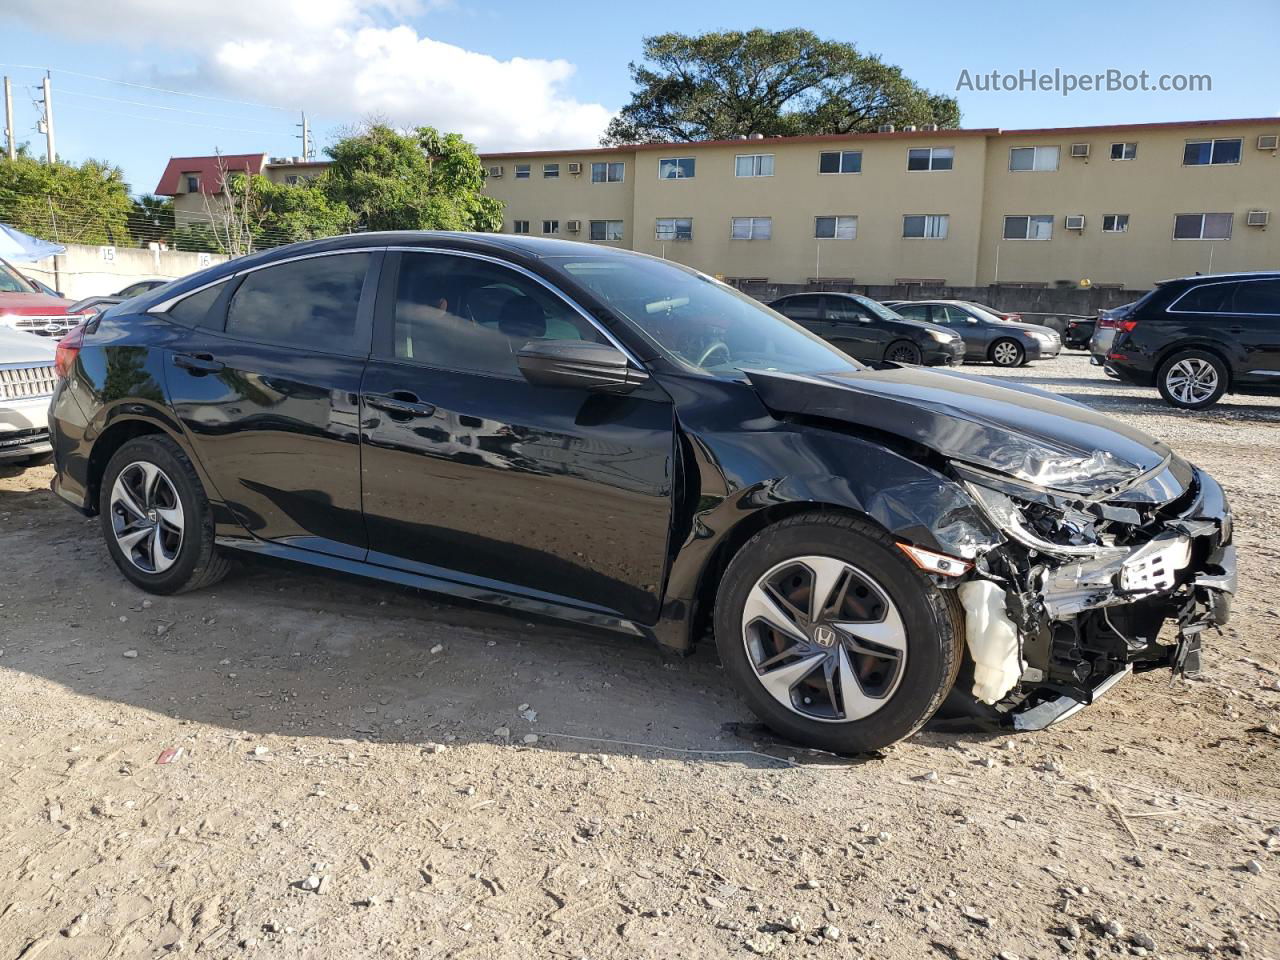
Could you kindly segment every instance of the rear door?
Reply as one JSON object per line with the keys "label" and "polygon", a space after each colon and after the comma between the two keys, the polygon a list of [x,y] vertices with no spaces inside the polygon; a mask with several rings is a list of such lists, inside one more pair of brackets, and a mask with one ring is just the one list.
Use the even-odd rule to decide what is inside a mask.
{"label": "rear door", "polygon": [[1226,333],[1244,358],[1234,375],[1237,382],[1280,387],[1280,278],[1238,281],[1229,303],[1224,306],[1228,313],[1223,319]]}
{"label": "rear door", "polygon": [[946,326],[962,338],[965,345],[965,355],[967,360],[981,360],[986,358],[987,348],[991,339],[991,328],[961,308],[953,304],[932,304],[930,308],[930,322]]}
{"label": "rear door", "polygon": [[406,251],[389,254],[380,291],[374,353],[362,384],[363,507],[369,532],[371,562],[644,623],[656,622],[671,522],[675,431],[671,399],[653,382],[623,396],[531,385],[517,369],[516,354],[525,343],[539,339],[608,341],[583,313],[526,271],[494,259],[451,252]]}
{"label": "rear door", "polygon": [[214,487],[211,496],[222,500],[242,525],[255,537],[362,560],[367,548],[360,498],[359,388],[369,350],[379,251],[319,253],[271,264],[220,284],[215,296],[200,292],[170,308],[171,317],[191,326],[164,355],[169,399]]}

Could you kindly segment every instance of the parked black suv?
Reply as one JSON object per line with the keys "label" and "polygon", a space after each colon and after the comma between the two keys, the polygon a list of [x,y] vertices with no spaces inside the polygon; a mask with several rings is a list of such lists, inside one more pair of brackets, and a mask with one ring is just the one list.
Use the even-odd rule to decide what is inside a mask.
{"label": "parked black suv", "polygon": [[1164,400],[1175,407],[1196,410],[1212,406],[1225,392],[1280,394],[1280,271],[1189,276],[1162,282],[1119,320],[1114,340],[1105,358],[1104,369],[1110,374],[1134,384],[1157,387]]}
{"label": "parked black suv", "polygon": [[[1134,669],[1196,670],[1201,630],[1226,619],[1235,578],[1230,512],[1218,483],[1142,432],[1040,390],[924,367],[869,368],[713,277],[655,258],[552,239],[466,234],[372,233],[300,244],[232,261],[108,309],[59,343],[51,418],[58,494],[84,513],[99,515],[107,550],[125,577],[148,592],[175,593],[216,583],[237,553],[273,556],[615,630],[684,651],[711,626],[726,675],[753,710],[785,736],[830,749],[864,752],[914,732],[952,691],[1024,728],[1053,723]],[[1179,624],[1174,643],[1159,628],[1171,618]]]}
{"label": "parked black suv", "polygon": [[961,337],[943,326],[907,319],[875,300],[851,293],[826,292],[793,294],[775,301],[769,306],[856,358],[866,362],[886,361],[930,366],[963,364],[965,344]]}

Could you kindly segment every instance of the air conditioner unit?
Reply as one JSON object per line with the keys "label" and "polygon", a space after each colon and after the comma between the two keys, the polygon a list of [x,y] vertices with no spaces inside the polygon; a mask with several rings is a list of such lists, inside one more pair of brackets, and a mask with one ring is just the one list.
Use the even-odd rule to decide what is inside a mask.
{"label": "air conditioner unit", "polygon": [[1087,158],[1090,154],[1090,144],[1086,143],[1073,143],[1070,147],[1070,156],[1074,158]]}
{"label": "air conditioner unit", "polygon": [[581,221],[576,219],[566,220],[566,231],[572,233],[577,233],[581,231]]}
{"label": "air conditioner unit", "polygon": [[914,132],[918,129],[916,124],[904,124],[902,128],[903,132]]}
{"label": "air conditioner unit", "polygon": [[935,132],[939,130],[939,125],[935,123],[928,123],[920,126],[920,131],[931,132]]}
{"label": "air conditioner unit", "polygon": [[1083,231],[1085,224],[1085,215],[1066,215],[1064,225],[1067,230]]}
{"label": "air conditioner unit", "polygon": [[892,133],[897,129],[893,123],[883,123],[878,126],[877,132],[882,133]]}
{"label": "air conditioner unit", "polygon": [[1273,151],[1280,148],[1280,136],[1272,134],[1273,135],[1260,135],[1257,139],[1257,148],[1260,150],[1268,150]]}
{"label": "air conditioner unit", "polygon": [[582,172],[582,163],[578,162],[569,162],[567,166],[568,173],[571,175],[580,175]]}
{"label": "air conditioner unit", "polygon": [[1265,210],[1250,210],[1247,214],[1247,225],[1253,227],[1266,227],[1269,222],[1269,211]]}
{"label": "air conditioner unit", "polygon": [[488,176],[491,178],[501,178],[504,173],[504,166],[490,166],[488,169]]}

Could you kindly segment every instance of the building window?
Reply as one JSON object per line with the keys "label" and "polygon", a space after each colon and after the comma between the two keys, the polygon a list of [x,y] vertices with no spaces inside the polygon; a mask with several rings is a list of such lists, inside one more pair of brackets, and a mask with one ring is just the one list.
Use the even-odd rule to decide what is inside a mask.
{"label": "building window", "polygon": [[731,225],[731,239],[738,240],[767,240],[771,238],[772,217],[733,217]]}
{"label": "building window", "polygon": [[559,163],[548,163],[543,165],[543,178],[559,178],[560,168]]}
{"label": "building window", "polygon": [[663,241],[688,241],[692,239],[692,218],[658,218],[655,223],[655,239]]}
{"label": "building window", "polygon": [[1193,214],[1175,214],[1174,239],[1194,239],[1219,240],[1230,239],[1232,232],[1233,213],[1193,213]]}
{"label": "building window", "polygon": [[1137,150],[1137,144],[1134,142],[1120,142],[1111,144],[1111,160],[1132,160],[1136,158]]}
{"label": "building window", "polygon": [[1102,232],[1117,233],[1122,233],[1127,232],[1129,218],[1129,214],[1104,214],[1102,224]]}
{"label": "building window", "polygon": [[549,235],[558,234],[560,230],[560,225],[558,220],[544,220],[542,223],[542,231],[544,235]]}
{"label": "building window", "polygon": [[1004,221],[1003,239],[1018,240],[1048,240],[1052,238],[1054,219],[1053,215],[1031,215],[1029,216],[1005,216]]}
{"label": "building window", "polygon": [[659,163],[659,179],[687,179],[695,177],[695,157],[682,157],[680,158],[660,158]]}
{"label": "building window", "polygon": [[185,174],[186,188],[186,192],[191,193],[199,192],[199,178],[198,174]]}
{"label": "building window", "polygon": [[1239,137],[1232,139],[1219,139],[1196,141],[1187,141],[1184,150],[1183,165],[1204,165],[1237,164],[1241,161],[1242,141]]}
{"label": "building window", "polygon": [[1011,147],[1009,169],[1013,171],[1057,171],[1059,164],[1060,148],[1057,146]]}
{"label": "building window", "polygon": [[909,148],[908,153],[908,159],[907,170],[912,171],[930,171],[949,170],[953,169],[954,157],[954,148],[948,147],[928,147],[924,148]]}
{"label": "building window", "polygon": [[591,178],[593,183],[623,182],[624,177],[624,162],[594,162],[591,166]]}
{"label": "building window", "polygon": [[526,179],[530,178],[530,164],[515,164],[515,173],[514,175],[516,179]]}
{"label": "building window", "polygon": [[512,232],[516,234],[529,234],[529,220],[513,220]]}
{"label": "building window", "polygon": [[589,228],[589,236],[592,241],[621,241],[623,237],[623,220],[591,220]]}
{"label": "building window", "polygon": [[822,239],[856,239],[857,217],[853,215],[834,215],[832,216],[819,216],[815,218],[815,238]]}
{"label": "building window", "polygon": [[754,155],[737,155],[735,162],[735,176],[740,177],[761,177],[774,176],[774,154],[756,154]]}
{"label": "building window", "polygon": [[821,152],[819,160],[819,174],[838,174],[861,173],[862,155],[861,151],[832,151],[830,152]]}
{"label": "building window", "polygon": [[949,215],[905,215],[903,219],[903,238],[912,238],[941,239],[948,237]]}

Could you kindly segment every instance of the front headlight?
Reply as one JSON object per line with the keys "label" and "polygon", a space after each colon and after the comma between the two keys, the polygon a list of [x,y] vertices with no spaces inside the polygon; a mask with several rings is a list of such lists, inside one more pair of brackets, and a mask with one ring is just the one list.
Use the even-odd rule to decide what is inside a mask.
{"label": "front headlight", "polygon": [[1064,558],[1098,557],[1112,554],[1122,555],[1127,552],[1126,548],[1111,546],[1101,541],[1092,516],[1068,507],[1054,505],[1054,497],[1029,489],[1026,498],[1011,491],[1017,485],[1002,481],[1003,491],[978,483],[971,473],[964,483],[965,487],[991,522],[1011,539],[1027,547],[1049,555]]}
{"label": "front headlight", "polygon": [[1025,334],[1029,339],[1032,339],[1043,345],[1051,345],[1055,340],[1050,336],[1046,334],[1034,331],[1026,331]]}
{"label": "front headlight", "polygon": [[927,333],[932,339],[939,343],[951,343],[955,338],[955,336],[949,332],[929,330]]}

